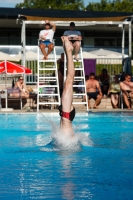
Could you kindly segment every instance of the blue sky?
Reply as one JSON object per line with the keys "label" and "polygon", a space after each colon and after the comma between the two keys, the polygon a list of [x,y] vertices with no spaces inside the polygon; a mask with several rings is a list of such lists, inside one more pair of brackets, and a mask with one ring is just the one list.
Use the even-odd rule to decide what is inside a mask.
{"label": "blue sky", "polygon": [[[16,4],[19,3],[23,2],[25,0],[0,0],[0,7],[15,7]],[[85,5],[88,5],[89,2],[100,2],[100,0],[84,0]]]}
{"label": "blue sky", "polygon": [[87,5],[90,3],[88,2],[100,2],[100,0],[84,0],[84,4]]}

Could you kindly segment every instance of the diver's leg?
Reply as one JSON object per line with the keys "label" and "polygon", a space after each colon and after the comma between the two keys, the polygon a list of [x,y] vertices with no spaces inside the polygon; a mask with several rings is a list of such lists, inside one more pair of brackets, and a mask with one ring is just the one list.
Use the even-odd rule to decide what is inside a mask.
{"label": "diver's leg", "polygon": [[64,50],[66,54],[67,62],[67,77],[65,82],[63,91],[62,96],[62,110],[65,112],[71,112],[72,108],[73,94],[73,84],[75,72],[74,66],[73,59],[72,55],[73,47],[71,43],[66,36],[63,36],[62,39]]}

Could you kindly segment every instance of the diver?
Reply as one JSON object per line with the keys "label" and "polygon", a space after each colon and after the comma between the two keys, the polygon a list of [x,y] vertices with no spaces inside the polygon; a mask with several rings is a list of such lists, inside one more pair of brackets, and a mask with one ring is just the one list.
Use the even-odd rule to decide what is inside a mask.
{"label": "diver", "polygon": [[59,109],[60,113],[59,113],[61,117],[60,122],[60,128],[63,132],[64,133],[71,136],[74,136],[74,132],[72,126],[72,122],[75,116],[75,109],[73,105],[72,106],[73,98],[73,84],[75,73],[74,64],[72,54],[73,48],[72,44],[68,39],[68,37],[64,36],[61,37],[63,43],[63,47],[66,55],[67,65],[67,76],[64,85],[61,101],[61,106],[59,106]]}

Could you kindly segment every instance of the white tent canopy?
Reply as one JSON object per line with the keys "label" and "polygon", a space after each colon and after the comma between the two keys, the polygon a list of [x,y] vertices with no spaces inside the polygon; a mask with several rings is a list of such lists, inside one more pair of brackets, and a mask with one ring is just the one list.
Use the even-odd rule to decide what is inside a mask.
{"label": "white tent canopy", "polygon": [[[116,59],[122,58],[122,54],[120,53],[114,54],[116,53],[111,53],[113,54],[109,54],[105,57],[108,58],[118,58]],[[125,54],[124,57],[125,58],[129,56]]]}

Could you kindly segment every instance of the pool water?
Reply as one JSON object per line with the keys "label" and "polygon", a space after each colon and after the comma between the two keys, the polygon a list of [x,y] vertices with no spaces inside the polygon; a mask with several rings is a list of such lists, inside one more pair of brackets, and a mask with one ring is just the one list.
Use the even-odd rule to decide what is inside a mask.
{"label": "pool water", "polygon": [[61,150],[56,150],[51,143],[51,135],[53,123],[55,121],[55,126],[59,126],[59,115],[55,113],[44,113],[45,117],[40,114],[1,114],[0,127],[0,200],[11,200],[50,199],[54,199],[75,200],[79,199],[102,200],[133,200],[133,113],[87,113],[77,114],[73,123],[75,134],[80,134],[80,136],[87,136],[89,142],[81,145],[80,149],[76,151],[72,150],[65,151]]}

